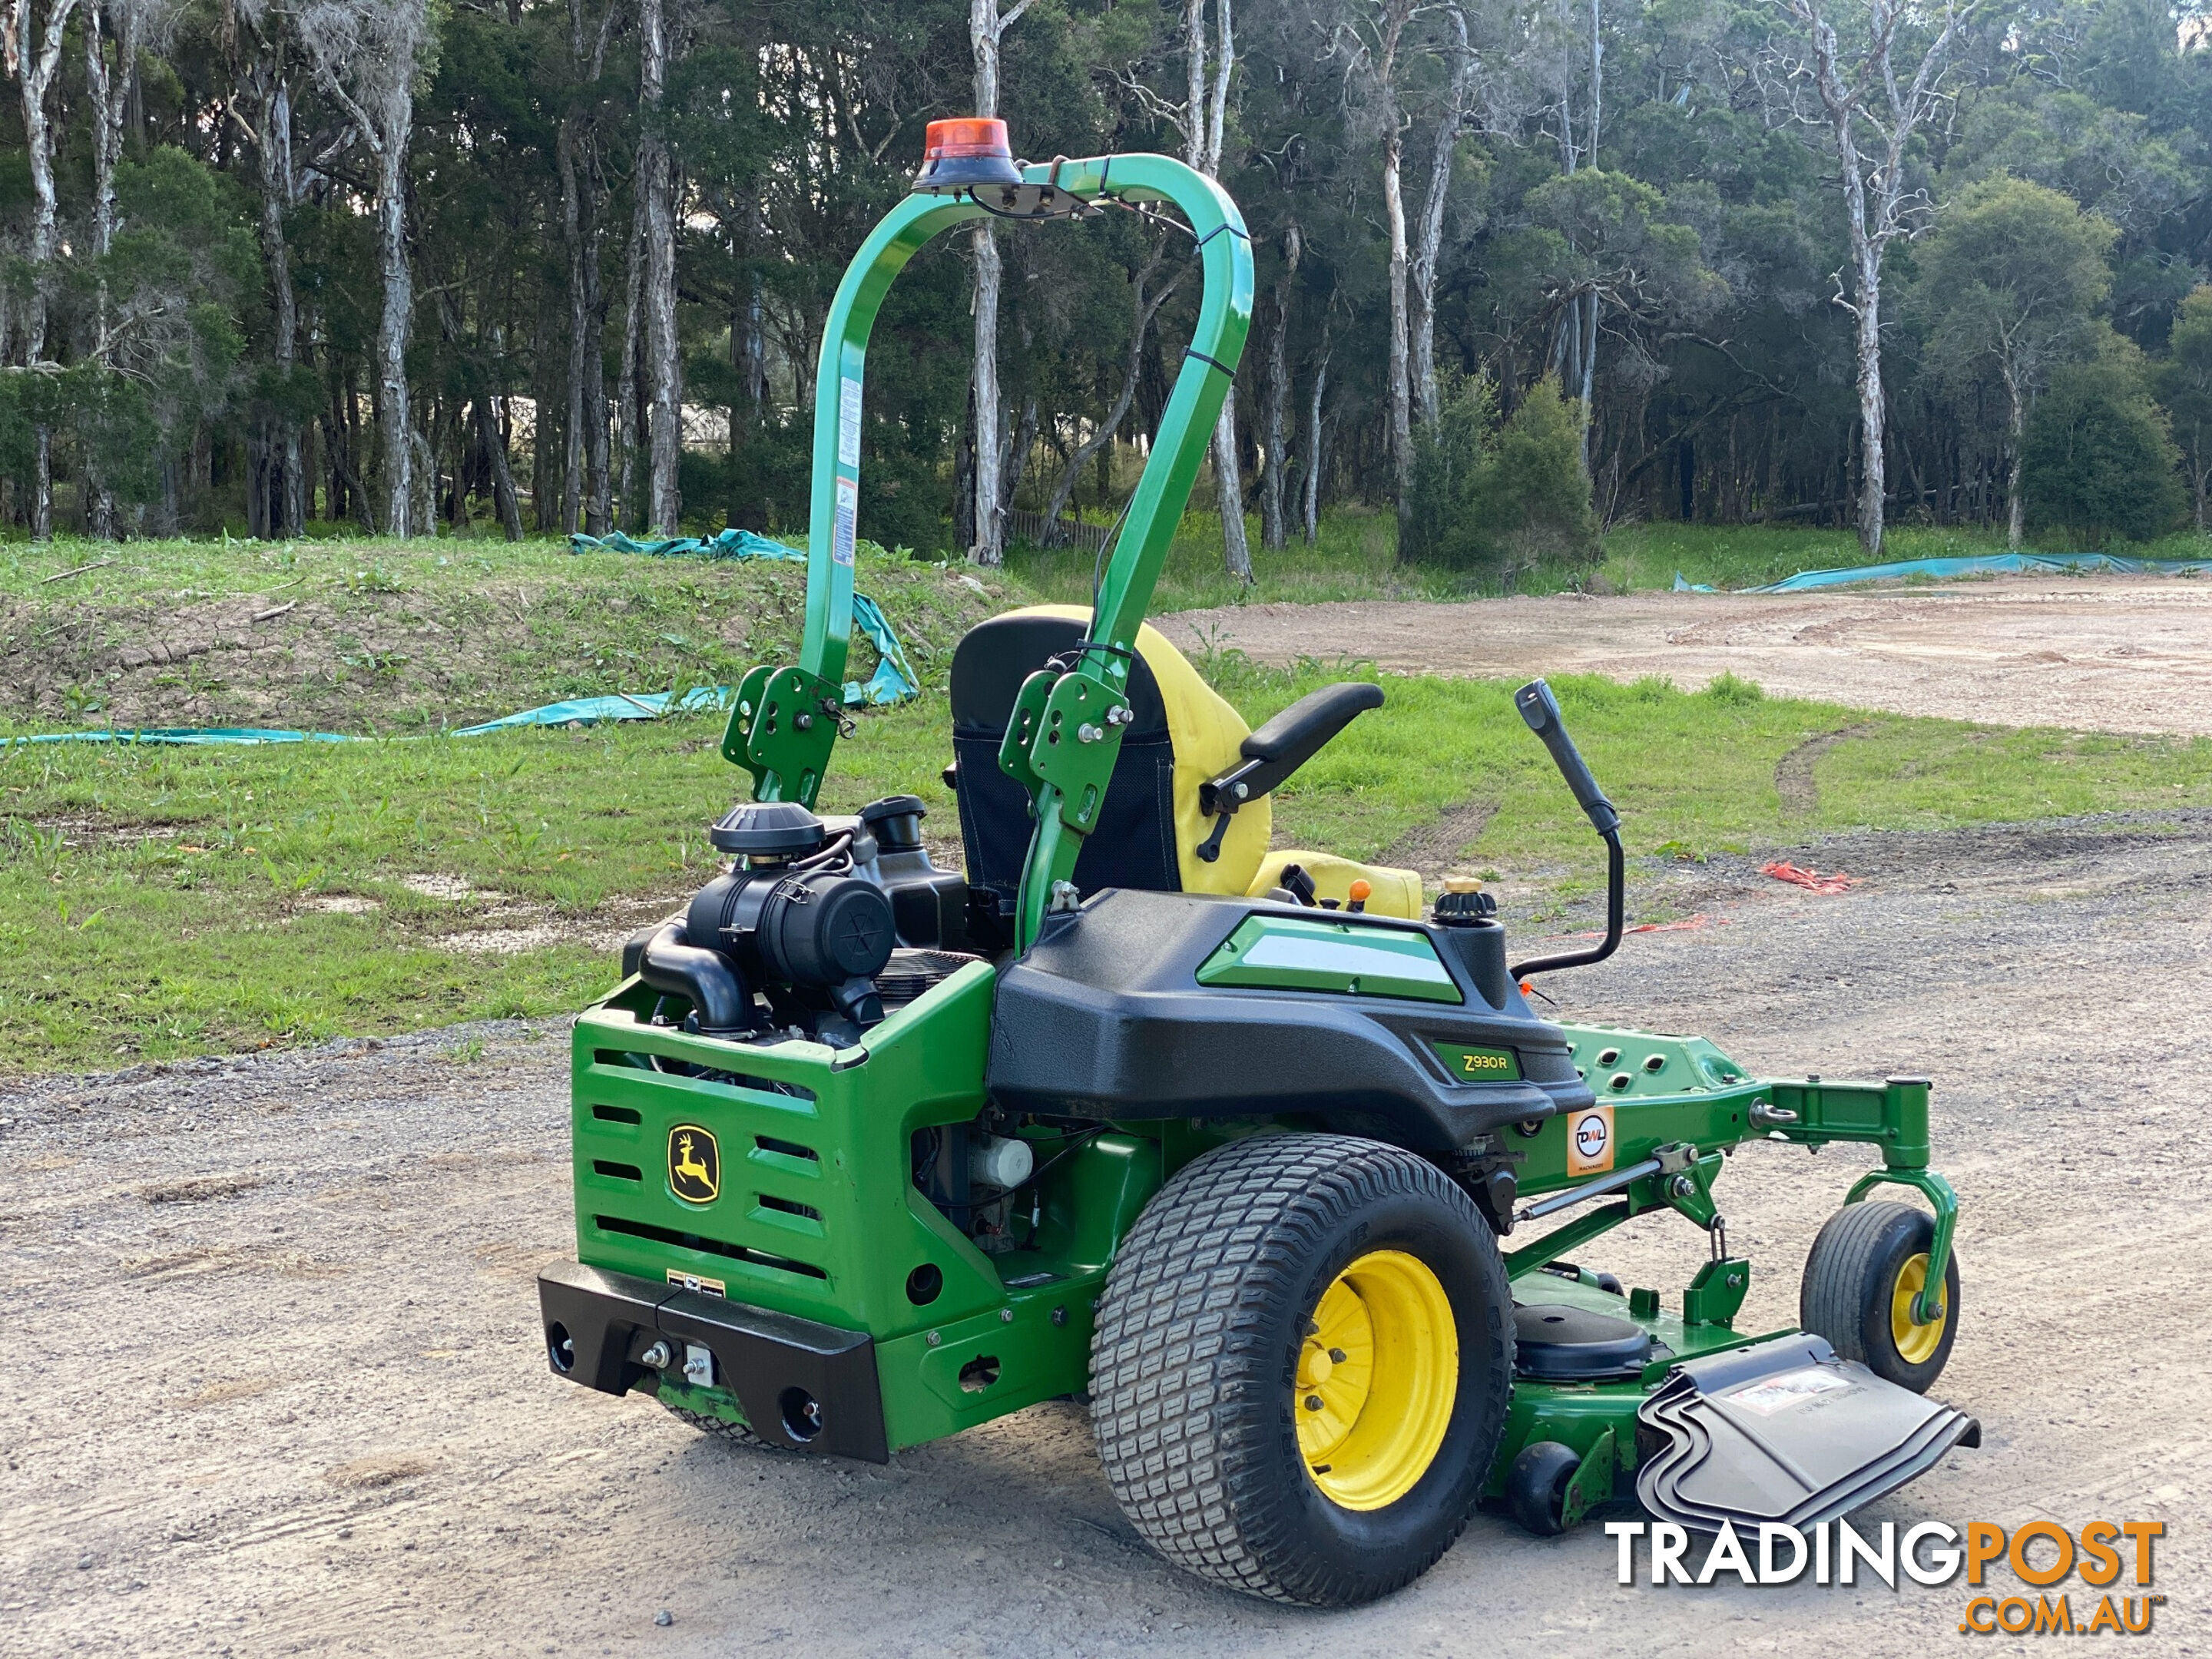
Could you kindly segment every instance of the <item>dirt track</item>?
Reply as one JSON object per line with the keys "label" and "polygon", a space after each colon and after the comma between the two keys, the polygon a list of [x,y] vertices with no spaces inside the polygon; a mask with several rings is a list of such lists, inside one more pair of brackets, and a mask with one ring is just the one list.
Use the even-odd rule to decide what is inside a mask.
{"label": "dirt track", "polygon": [[2011,577],[1930,587],[1868,588],[1788,595],[1654,593],[1600,597],[1568,594],[1457,604],[1386,602],[1233,607],[1175,614],[1158,624],[1185,646],[1209,641],[1279,665],[1301,658],[1370,659],[1384,669],[1480,677],[1590,672],[1624,680],[1659,673],[1692,690],[1724,671],[1758,683],[1772,695],[1808,697],[1917,715],[2094,730],[2212,734],[2212,582],[2197,578]]}
{"label": "dirt track", "polygon": [[[734,1449],[699,1439],[646,1401],[606,1399],[550,1377],[539,1353],[532,1273],[570,1245],[564,1033],[511,1026],[389,1043],[36,1084],[0,1100],[0,1278],[10,1316],[0,1373],[10,1413],[0,1494],[0,1651],[15,1654],[378,1653],[1324,1655],[1758,1651],[1911,1654],[1954,1638],[1966,1589],[1616,1589],[1611,1543],[1594,1530],[1541,1543],[1486,1513],[1425,1581],[1380,1607],[1332,1616],[1276,1608],[1205,1588],[1158,1563],[1129,1534],[1098,1473],[1081,1408],[1055,1403],[878,1468]],[[2212,1020],[2212,814],[1827,842],[1806,856],[1867,878],[1847,896],[1816,899],[1729,864],[1681,875],[1674,908],[1724,919],[1702,930],[1638,935],[1607,968],[1558,978],[1570,1012],[1711,1033],[1755,1067],[1870,1074],[1911,1065],[1936,1077],[1939,1162],[1962,1192],[1965,1324],[1940,1395],[1979,1414],[1988,1438],[1863,1519],[2166,1519],[2155,1588],[2171,1597],[2142,1651],[2211,1651],[2212,1483],[2202,1311],[2212,1279],[2212,1208],[2194,1079]],[[1733,1241],[1759,1264],[1750,1324],[1789,1322],[1803,1250],[1861,1158],[1747,1148],[1722,1182]],[[1685,1283],[1705,1241],[1661,1219],[1591,1259],[1662,1287]]]}

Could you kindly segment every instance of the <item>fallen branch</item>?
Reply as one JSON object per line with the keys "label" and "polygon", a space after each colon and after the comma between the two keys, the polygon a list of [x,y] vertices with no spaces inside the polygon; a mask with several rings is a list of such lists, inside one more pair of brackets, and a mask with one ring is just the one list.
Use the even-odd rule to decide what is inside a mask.
{"label": "fallen branch", "polygon": [[258,623],[278,618],[296,608],[300,601],[296,599],[255,614],[251,618],[252,623]]}
{"label": "fallen branch", "polygon": [[61,571],[41,580],[40,585],[47,585],[113,564],[117,562],[113,557],[106,557],[88,564]]}

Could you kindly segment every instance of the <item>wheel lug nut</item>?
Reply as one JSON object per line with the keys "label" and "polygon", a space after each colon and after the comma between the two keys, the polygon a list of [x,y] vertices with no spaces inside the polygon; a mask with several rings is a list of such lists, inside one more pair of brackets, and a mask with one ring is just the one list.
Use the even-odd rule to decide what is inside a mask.
{"label": "wheel lug nut", "polygon": [[1341,1364],[1345,1363],[1347,1357],[1344,1350],[1338,1347],[1332,1347],[1327,1351],[1332,1364]]}
{"label": "wheel lug nut", "polygon": [[1307,1395],[1304,1403],[1308,1410],[1317,1413],[1322,1409],[1324,1402],[1319,1394]]}

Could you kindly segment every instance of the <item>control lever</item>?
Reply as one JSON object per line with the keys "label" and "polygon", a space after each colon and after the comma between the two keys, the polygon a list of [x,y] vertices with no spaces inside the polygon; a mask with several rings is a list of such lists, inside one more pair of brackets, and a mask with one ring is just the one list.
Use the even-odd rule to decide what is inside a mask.
{"label": "control lever", "polygon": [[1515,705],[1528,726],[1544,744],[1577,802],[1608,848],[1607,932],[1594,949],[1539,958],[1516,965],[1510,971],[1516,982],[1532,974],[1599,963],[1617,951],[1625,932],[1625,855],[1619,833],[1620,813],[1599,787],[1565,729],[1556,696],[1540,678],[1519,689],[1515,695]]}
{"label": "control lever", "polygon": [[1599,836],[1610,836],[1620,821],[1618,811],[1601,790],[1566,731],[1554,693],[1540,678],[1522,687],[1515,694],[1515,703],[1528,726],[1545,744],[1571,791]]}

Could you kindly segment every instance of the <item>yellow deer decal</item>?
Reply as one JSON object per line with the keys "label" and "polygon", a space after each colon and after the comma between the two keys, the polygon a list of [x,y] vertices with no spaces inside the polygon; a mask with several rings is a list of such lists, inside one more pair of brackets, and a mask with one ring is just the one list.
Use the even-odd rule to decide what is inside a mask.
{"label": "yellow deer decal", "polygon": [[686,1127],[672,1131],[669,1162],[670,1179],[679,1197],[696,1202],[711,1201],[719,1193],[719,1159],[713,1136],[705,1131]]}

